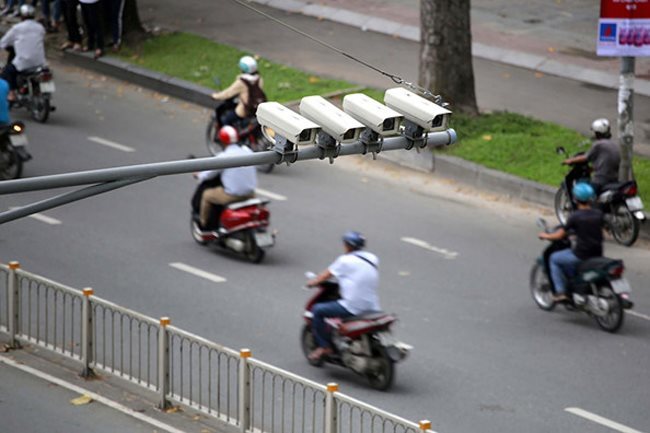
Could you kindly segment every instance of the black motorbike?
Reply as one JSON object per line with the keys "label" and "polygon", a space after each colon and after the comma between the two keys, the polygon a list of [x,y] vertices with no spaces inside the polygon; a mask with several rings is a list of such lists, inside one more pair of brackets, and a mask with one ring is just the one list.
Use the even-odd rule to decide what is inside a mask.
{"label": "black motorbike", "polygon": [[[245,119],[233,125],[237,131],[240,138],[240,144],[245,145],[255,152],[262,151],[271,150],[274,146],[263,134],[257,119],[253,116]],[[205,138],[208,151],[214,156],[223,151],[223,145],[219,140],[218,133],[221,126],[219,120],[226,112],[234,110],[238,102],[238,98],[231,98],[231,99],[221,102],[211,114],[207,125]],[[264,173],[269,173],[274,169],[274,164],[264,164],[256,167],[258,170]]]}
{"label": "black motorbike", "polygon": [[27,149],[27,139],[24,133],[25,125],[21,122],[15,122],[10,125],[0,126],[0,180],[10,180],[19,178],[22,175],[23,163],[31,159],[31,155]]}
{"label": "black motorbike", "polygon": [[[596,206],[605,213],[605,227],[619,244],[626,246],[632,246],[638,237],[641,223],[645,221],[644,207],[641,199],[638,195],[638,189],[636,181],[610,183],[603,187],[596,200]],[[588,162],[572,164],[571,169],[565,177],[555,196],[555,212],[560,224],[565,225],[569,216],[578,206],[572,196],[571,192],[575,183],[581,181],[589,181],[591,171]],[[566,150],[562,147],[557,147],[557,153],[567,156]],[[585,153],[580,151],[576,156]]]}
{"label": "black motorbike", "polygon": [[[568,281],[567,288],[568,301],[564,304],[567,310],[577,312],[583,312],[594,318],[597,323],[603,330],[613,333],[619,330],[624,321],[624,310],[633,308],[633,303],[630,297],[631,288],[628,281],[623,277],[624,267],[623,261],[604,257],[598,257],[583,261],[578,265],[576,277]],[[550,274],[549,259],[552,253],[571,247],[570,240],[564,239],[551,242],[541,256],[537,258],[531,270],[530,277],[530,289],[533,298],[538,307],[546,311],[552,311],[557,304],[552,298],[556,293]],[[547,232],[552,232],[544,220],[540,218],[537,225]]]}

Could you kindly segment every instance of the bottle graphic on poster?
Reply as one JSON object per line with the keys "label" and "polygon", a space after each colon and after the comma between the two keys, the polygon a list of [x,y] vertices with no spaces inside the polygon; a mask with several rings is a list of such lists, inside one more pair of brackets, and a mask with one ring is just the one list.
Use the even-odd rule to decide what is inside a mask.
{"label": "bottle graphic on poster", "polygon": [[643,42],[644,45],[650,45],[650,28],[646,27],[644,31]]}
{"label": "bottle graphic on poster", "polygon": [[641,27],[637,27],[636,29],[635,27],[634,40],[634,46],[636,47],[640,47],[643,45],[644,33],[643,28]]}
{"label": "bottle graphic on poster", "polygon": [[628,34],[628,29],[626,28],[620,27],[619,32],[619,36],[618,40],[619,46],[622,46],[627,44]]}

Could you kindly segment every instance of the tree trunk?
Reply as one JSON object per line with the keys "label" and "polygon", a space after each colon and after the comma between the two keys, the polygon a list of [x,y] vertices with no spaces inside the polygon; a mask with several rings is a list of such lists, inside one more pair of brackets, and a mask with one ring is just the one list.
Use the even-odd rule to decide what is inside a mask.
{"label": "tree trunk", "polygon": [[419,84],[436,94],[441,94],[445,101],[452,103],[452,108],[473,115],[478,115],[472,59],[470,17],[470,0],[420,0],[420,17],[421,33],[419,79]]}
{"label": "tree trunk", "polygon": [[146,33],[141,23],[138,11],[137,0],[124,0],[123,21],[122,38],[128,43],[139,41],[145,37]]}

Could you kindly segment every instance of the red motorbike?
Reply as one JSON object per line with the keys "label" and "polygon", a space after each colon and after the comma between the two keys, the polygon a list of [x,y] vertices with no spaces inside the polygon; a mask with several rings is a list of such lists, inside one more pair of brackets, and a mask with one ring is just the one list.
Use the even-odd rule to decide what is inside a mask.
{"label": "red motorbike", "polygon": [[260,263],[265,255],[265,248],[272,247],[275,243],[275,233],[270,230],[270,213],[266,206],[270,200],[256,198],[252,198],[247,200],[226,205],[218,219],[211,216],[207,227],[202,230],[198,224],[197,215],[193,214],[191,220],[191,233],[194,240],[201,245],[214,245],[241,254],[253,263]]}
{"label": "red motorbike", "polygon": [[[367,378],[371,387],[380,390],[387,390],[391,385],[395,376],[394,364],[404,359],[413,347],[395,339],[390,330],[392,324],[397,321],[397,316],[383,312],[370,313],[346,318],[329,318],[325,320],[331,331],[331,339],[334,353],[323,357],[318,360],[309,360],[308,355],[317,347],[312,330],[312,308],[318,303],[340,299],[338,282],[328,281],[315,288],[316,292],[307,302],[303,316],[305,321],[301,335],[301,344],[303,352],[311,365],[319,367],[326,362],[346,367]],[[312,278],[316,275],[308,273],[307,278]]]}

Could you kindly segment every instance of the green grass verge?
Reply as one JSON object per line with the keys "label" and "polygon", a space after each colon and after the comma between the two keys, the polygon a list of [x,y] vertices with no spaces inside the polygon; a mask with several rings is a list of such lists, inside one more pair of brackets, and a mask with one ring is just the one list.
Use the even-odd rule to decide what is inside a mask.
{"label": "green grass verge", "polygon": [[[474,118],[455,113],[452,117],[452,126],[458,131],[459,143],[441,151],[488,167],[538,182],[558,186],[566,172],[566,168],[560,165],[562,158],[555,153],[555,147],[561,145],[572,153],[579,150],[578,144],[585,141],[585,137],[574,131],[549,122],[544,122],[520,115],[508,112],[487,114]],[[237,64],[240,57],[245,54],[255,55],[187,33],[172,33],[151,38],[134,47],[124,48],[119,57],[134,64],[215,89],[223,89],[233,81],[238,71]],[[265,91],[269,99],[281,102],[295,101],[307,95],[326,94],[356,87],[349,82],[320,77],[258,57],[259,68],[265,82]],[[634,168],[643,201],[650,204],[650,160],[635,157]],[[380,101],[383,101],[383,91],[378,89],[367,89],[362,92]]]}
{"label": "green grass verge", "polygon": [[[517,114],[505,112],[496,112],[474,118],[460,114],[453,114],[451,124],[458,134],[458,143],[439,152],[456,156],[490,168],[502,171],[534,181],[554,186],[559,185],[567,171],[567,167],[561,165],[563,158],[554,151],[557,146],[564,146],[570,154],[590,148],[584,136],[573,130],[553,123],[541,121]],[[641,196],[645,203],[650,203],[650,159],[634,156],[634,170]]]}
{"label": "green grass verge", "polygon": [[[240,57],[246,54],[255,56],[255,53],[247,53],[227,45],[219,44],[198,36],[186,33],[171,33],[147,39],[138,46],[126,48],[119,54],[120,58],[143,67],[215,89],[225,89],[235,78],[239,71],[237,66]],[[355,87],[354,85],[346,81],[323,78],[257,57],[260,72],[264,79],[264,89],[269,99],[284,102],[298,100],[306,95],[323,94]]]}

